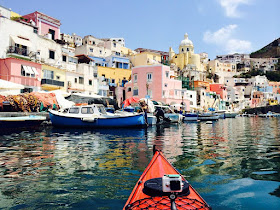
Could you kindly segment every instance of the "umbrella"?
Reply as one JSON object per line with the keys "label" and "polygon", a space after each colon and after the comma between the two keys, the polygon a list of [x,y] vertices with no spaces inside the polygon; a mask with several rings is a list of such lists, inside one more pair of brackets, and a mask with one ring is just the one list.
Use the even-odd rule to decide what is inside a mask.
{"label": "umbrella", "polygon": [[140,99],[136,97],[133,97],[129,98],[123,101],[123,106],[124,108],[128,106],[133,103],[138,103]]}

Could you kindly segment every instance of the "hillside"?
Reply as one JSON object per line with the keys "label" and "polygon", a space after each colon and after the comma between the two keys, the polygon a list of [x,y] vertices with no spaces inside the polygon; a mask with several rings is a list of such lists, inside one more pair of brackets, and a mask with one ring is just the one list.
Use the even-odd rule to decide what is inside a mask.
{"label": "hillside", "polygon": [[280,38],[279,38],[277,39],[276,39],[272,42],[266,46],[259,50],[255,52],[252,52],[250,55],[251,58],[280,58]]}

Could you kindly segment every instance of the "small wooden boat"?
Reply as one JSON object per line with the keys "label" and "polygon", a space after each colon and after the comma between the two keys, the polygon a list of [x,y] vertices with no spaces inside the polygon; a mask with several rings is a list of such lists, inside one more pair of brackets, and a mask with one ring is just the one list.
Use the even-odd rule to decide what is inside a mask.
{"label": "small wooden boat", "polygon": [[199,120],[203,121],[207,121],[214,120],[214,121],[219,119],[220,118],[219,114],[210,112],[209,113],[207,112],[203,113],[200,113],[198,117]]}
{"label": "small wooden boat", "polygon": [[[183,115],[178,113],[176,113],[168,106],[155,105],[155,108],[161,108],[164,113],[164,117],[167,118],[169,123],[181,123],[183,120]],[[167,122],[166,120],[165,122]]]}
{"label": "small wooden boat", "polygon": [[239,113],[233,112],[225,112],[225,118],[235,118],[238,114]]}
{"label": "small wooden boat", "polygon": [[198,114],[196,113],[186,113],[182,115],[184,116],[183,121],[197,121],[198,119]]}
{"label": "small wooden boat", "polygon": [[46,118],[45,116],[29,115],[30,116],[26,116],[8,117],[0,117],[0,127],[3,128],[15,129],[19,128],[30,127],[34,127],[39,126],[42,122],[46,120]]}
{"label": "small wooden boat", "polygon": [[80,106],[75,106],[59,111],[49,110],[49,113],[51,121],[54,126],[65,127],[78,127],[87,128],[85,127],[94,128],[118,127],[146,126],[146,123],[143,114],[135,113],[129,113],[125,115],[117,114],[107,113],[104,106],[101,104],[94,104],[90,105]]}
{"label": "small wooden boat", "polygon": [[178,210],[189,209],[211,209],[210,207],[203,199],[185,179],[168,161],[163,155],[161,151],[156,151],[151,161],[143,173],[135,186],[126,203],[123,210],[158,209]]}

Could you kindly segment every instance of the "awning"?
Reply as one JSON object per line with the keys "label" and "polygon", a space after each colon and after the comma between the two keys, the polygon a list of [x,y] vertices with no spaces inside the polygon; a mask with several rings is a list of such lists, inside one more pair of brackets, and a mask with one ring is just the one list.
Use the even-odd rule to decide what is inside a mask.
{"label": "awning", "polygon": [[23,66],[23,68],[25,71],[25,73],[31,74],[35,74],[34,73],[32,69],[32,67],[27,66]]}
{"label": "awning", "polygon": [[20,84],[15,83],[0,79],[0,89],[24,89],[24,86]]}
{"label": "awning", "polygon": [[23,45],[24,46],[31,47],[31,42],[28,40],[20,38],[16,36],[10,35],[11,39],[17,44]]}
{"label": "awning", "polygon": [[33,71],[35,74],[35,75],[39,75],[39,74],[35,67],[31,67]]}

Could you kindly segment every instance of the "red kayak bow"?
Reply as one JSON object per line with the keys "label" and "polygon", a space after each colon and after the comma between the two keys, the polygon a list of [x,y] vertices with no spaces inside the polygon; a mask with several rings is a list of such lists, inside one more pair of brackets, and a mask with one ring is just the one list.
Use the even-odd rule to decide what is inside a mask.
{"label": "red kayak bow", "polygon": [[[163,155],[161,151],[156,151],[151,161],[141,176],[134,188],[127,201],[123,210],[154,209],[152,210],[165,209],[175,209],[179,210],[192,209],[212,209],[203,199],[192,187],[181,175],[168,161]],[[174,177],[180,175],[183,182],[182,187],[184,184],[183,191],[184,192],[171,194],[175,195],[173,197],[166,193],[160,190],[164,184],[162,184],[162,177],[168,174],[172,174]],[[147,186],[152,186],[152,190],[147,188]]]}

